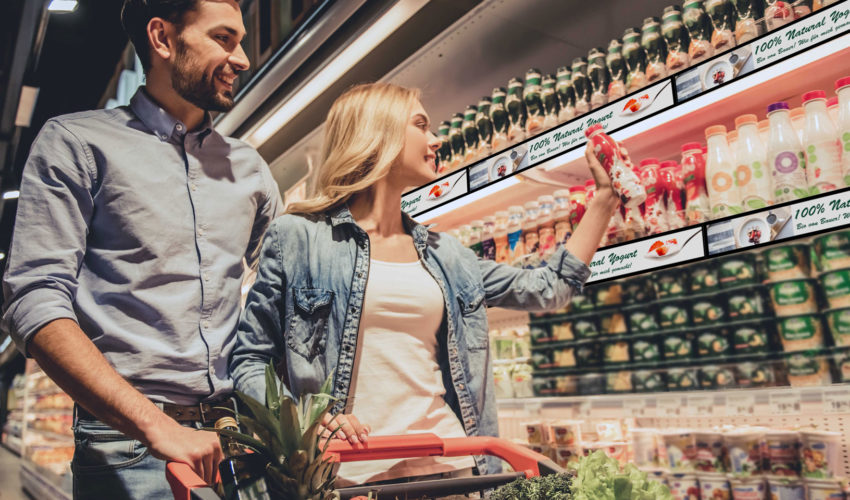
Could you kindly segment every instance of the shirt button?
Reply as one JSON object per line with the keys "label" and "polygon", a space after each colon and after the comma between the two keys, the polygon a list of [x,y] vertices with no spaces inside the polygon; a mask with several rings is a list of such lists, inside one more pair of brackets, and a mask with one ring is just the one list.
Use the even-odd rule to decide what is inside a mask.
{"label": "shirt button", "polygon": [[204,279],[203,277],[204,281],[210,282],[210,278],[209,274],[204,274]]}
{"label": "shirt button", "polygon": [[209,329],[210,327],[210,322],[208,321],[204,321],[202,326],[204,327],[202,328]]}
{"label": "shirt button", "polygon": [[183,129],[183,125],[178,123],[176,126],[176,128],[178,131],[182,131]]}
{"label": "shirt button", "polygon": [[458,387],[458,389],[463,390],[465,389],[465,385],[463,384],[459,384]]}
{"label": "shirt button", "polygon": [[203,236],[204,233],[203,229],[198,229],[197,233],[199,237],[200,236]]}
{"label": "shirt button", "polygon": [[190,187],[192,191],[196,191],[197,189],[197,185],[193,183],[190,186]]}

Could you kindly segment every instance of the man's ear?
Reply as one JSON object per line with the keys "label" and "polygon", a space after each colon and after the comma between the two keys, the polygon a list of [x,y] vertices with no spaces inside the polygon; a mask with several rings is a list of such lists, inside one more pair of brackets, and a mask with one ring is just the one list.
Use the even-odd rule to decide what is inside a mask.
{"label": "man's ear", "polygon": [[175,50],[175,37],[176,33],[173,24],[168,22],[163,19],[158,17],[154,17],[149,22],[147,26],[147,31],[148,41],[151,47],[151,55],[166,60],[170,59],[173,55]]}

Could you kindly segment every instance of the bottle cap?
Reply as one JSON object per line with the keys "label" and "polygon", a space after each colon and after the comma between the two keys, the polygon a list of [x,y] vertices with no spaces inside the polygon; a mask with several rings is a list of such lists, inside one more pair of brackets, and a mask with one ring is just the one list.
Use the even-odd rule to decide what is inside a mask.
{"label": "bottle cap", "polygon": [[524,213],[524,211],[523,207],[518,205],[513,205],[515,206],[509,206],[508,210],[510,214],[511,213]]}
{"label": "bottle cap", "polygon": [[572,193],[580,192],[584,193],[586,190],[584,186],[582,185],[578,185],[580,186],[573,186],[569,187],[569,192]]}
{"label": "bottle cap", "polygon": [[850,85],[850,76],[846,76],[848,77],[843,77],[837,80],[835,84],[835,89],[836,91],[840,89],[849,85]]}
{"label": "bottle cap", "polygon": [[536,201],[531,201],[527,202],[523,205],[526,210],[535,210],[539,208],[539,203]]}
{"label": "bottle cap", "polygon": [[737,130],[732,130],[727,133],[727,142],[732,143],[730,142],[735,142],[738,138],[738,134]]}
{"label": "bottle cap", "polygon": [[838,100],[837,96],[836,96],[829,98],[827,101],[827,107],[837,106],[838,104]]}
{"label": "bottle cap", "polygon": [[696,142],[691,142],[689,143],[683,144],[681,147],[681,151],[684,152],[694,150],[700,150],[702,149],[702,145],[700,143]]}
{"label": "bottle cap", "polygon": [[705,133],[706,137],[721,134],[726,134],[727,130],[725,126],[721,125],[715,125],[705,129]]}
{"label": "bottle cap", "polygon": [[590,179],[585,182],[585,190],[590,189],[595,189],[596,187],[595,181],[592,179]]}
{"label": "bottle cap", "polygon": [[552,195],[556,198],[561,198],[568,197],[569,195],[569,189],[562,189],[560,190],[556,190]]}
{"label": "bottle cap", "polygon": [[679,164],[675,161],[669,160],[667,161],[662,161],[660,165],[661,169],[678,168]]}
{"label": "bottle cap", "polygon": [[769,129],[769,121],[766,119],[758,121],[758,128],[760,132],[764,130]]}
{"label": "bottle cap", "polygon": [[554,203],[554,196],[550,195],[543,195],[539,197],[538,198],[538,203],[542,204],[546,203],[550,204]]}
{"label": "bottle cap", "polygon": [[754,124],[758,123],[758,117],[753,114],[747,114],[736,117],[735,122],[736,128],[740,128],[743,124]]}
{"label": "bottle cap", "polygon": [[659,160],[656,158],[647,158],[640,161],[640,167],[643,167],[647,165],[655,165],[659,164]]}
{"label": "bottle cap", "polygon": [[789,107],[789,106],[787,102],[779,101],[781,102],[777,102],[770,104],[767,108],[767,112],[770,113],[774,111],[783,109],[788,111]]}
{"label": "bottle cap", "polygon": [[228,428],[234,428],[238,429],[238,424],[234,417],[223,417],[215,421],[214,428],[220,430]]}
{"label": "bottle cap", "polygon": [[494,214],[497,219],[503,219],[508,217],[509,216],[509,212],[507,211],[496,211],[495,214]]}
{"label": "bottle cap", "polygon": [[592,125],[585,130],[585,136],[589,138],[590,136],[598,130],[602,130],[603,128],[602,124],[597,123],[597,124]]}
{"label": "bottle cap", "polygon": [[826,93],[821,90],[815,90],[804,93],[802,96],[802,102],[805,103],[817,99],[826,99]]}
{"label": "bottle cap", "polygon": [[473,228],[477,227],[479,228],[483,226],[483,221],[481,220],[473,220],[470,222],[470,226]]}

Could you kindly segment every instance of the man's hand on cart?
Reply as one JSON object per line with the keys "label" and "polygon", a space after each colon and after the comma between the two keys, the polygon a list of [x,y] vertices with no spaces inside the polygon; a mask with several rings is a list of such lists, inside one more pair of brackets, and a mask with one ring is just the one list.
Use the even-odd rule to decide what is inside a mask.
{"label": "man's hand on cart", "polygon": [[329,413],[324,416],[320,432],[320,436],[325,440],[331,437],[334,430],[338,431],[333,436],[334,439],[346,440],[353,444],[366,443],[371,429],[368,425],[361,424],[355,415],[347,414],[330,415]]}
{"label": "man's hand on cart", "polygon": [[211,485],[215,483],[219,462],[224,458],[218,434],[183,426],[169,418],[170,422],[166,421],[156,427],[154,431],[149,433],[147,447],[154,457],[165,460],[184,463],[190,466],[198,476]]}

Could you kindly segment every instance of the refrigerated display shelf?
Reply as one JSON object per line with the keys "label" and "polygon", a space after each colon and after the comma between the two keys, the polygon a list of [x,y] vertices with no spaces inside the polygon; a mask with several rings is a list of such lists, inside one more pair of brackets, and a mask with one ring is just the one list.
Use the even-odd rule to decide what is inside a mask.
{"label": "refrigerated display shelf", "polygon": [[[29,433],[36,434],[46,439],[54,441],[58,441],[64,444],[72,442],[74,438],[72,434],[65,434],[57,433],[52,431],[35,428],[30,425],[25,432]],[[28,445],[32,445],[34,444],[28,441]]]}
{"label": "refrigerated display shelf", "polygon": [[20,473],[22,486],[32,497],[41,500],[72,500],[70,481],[71,483],[70,475],[59,476],[50,471],[27,460],[23,460]]}
{"label": "refrigerated display shelf", "polygon": [[22,441],[20,436],[4,433],[2,437],[2,442],[5,447],[16,455],[21,456],[22,450]]}

